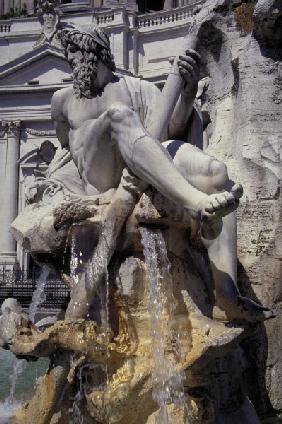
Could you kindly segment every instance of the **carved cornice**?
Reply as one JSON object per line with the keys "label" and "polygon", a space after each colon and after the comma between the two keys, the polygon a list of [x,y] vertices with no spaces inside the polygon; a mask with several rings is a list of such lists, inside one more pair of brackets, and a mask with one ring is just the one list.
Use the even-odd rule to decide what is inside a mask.
{"label": "carved cornice", "polygon": [[6,133],[8,136],[9,137],[19,137],[21,129],[22,122],[20,120],[17,120],[13,121],[0,121],[0,134],[2,138]]}
{"label": "carved cornice", "polygon": [[37,130],[30,128],[25,128],[25,130],[28,134],[38,136],[55,136],[56,134],[55,130]]}

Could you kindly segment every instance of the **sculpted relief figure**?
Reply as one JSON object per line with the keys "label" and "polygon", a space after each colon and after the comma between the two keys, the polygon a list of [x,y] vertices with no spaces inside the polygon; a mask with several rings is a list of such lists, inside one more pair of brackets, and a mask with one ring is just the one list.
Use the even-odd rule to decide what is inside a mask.
{"label": "sculpted relief figure", "polygon": [[40,22],[42,26],[42,31],[39,40],[38,39],[34,45],[34,48],[38,47],[45,44],[51,44],[61,49],[61,44],[57,34],[59,23],[59,10],[56,8],[57,2],[53,2],[48,0],[44,0],[39,3],[39,8],[37,12],[38,17]]}
{"label": "sculpted relief figure", "polygon": [[57,136],[63,148],[68,149],[78,169],[87,195],[103,193],[119,185],[123,170],[126,166],[135,176],[151,185],[168,199],[181,206],[195,219],[201,221],[201,232],[203,243],[207,248],[214,279],[218,306],[225,311],[229,319],[242,319],[253,322],[270,318],[273,312],[240,295],[237,285],[236,221],[234,212],[242,194],[242,188],[239,184],[233,185],[229,179],[225,165],[204,153],[196,145],[201,145],[202,129],[200,116],[194,103],[198,85],[200,57],[196,51],[188,49],[178,62],[179,72],[185,84],[170,121],[167,126],[163,140],[154,139],[150,133],[152,114],[160,100],[160,91],[153,83],[127,76],[121,76],[116,73],[108,36],[100,29],[92,27],[87,30],[71,27],[62,30],[61,37],[67,59],[73,70],[73,87],[68,87],[56,92],[52,100],[52,115],[56,128]]}

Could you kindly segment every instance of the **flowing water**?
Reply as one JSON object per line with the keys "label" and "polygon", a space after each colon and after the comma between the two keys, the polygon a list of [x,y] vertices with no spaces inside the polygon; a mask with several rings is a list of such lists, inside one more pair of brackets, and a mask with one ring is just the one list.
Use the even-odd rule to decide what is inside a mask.
{"label": "flowing water", "polygon": [[173,283],[170,272],[170,263],[167,254],[166,245],[160,230],[151,229],[144,227],[141,230],[142,243],[144,248],[144,253],[150,285],[150,303],[151,323],[152,345],[153,369],[153,399],[159,404],[160,410],[155,424],[170,424],[167,406],[172,403],[182,407],[185,412],[186,418],[186,423],[188,423],[188,413],[186,406],[183,384],[184,375],[176,371],[176,362],[180,353],[177,344],[173,344],[174,355],[168,355],[167,350],[167,344],[172,340],[179,339],[179,335],[176,335],[172,328],[173,316],[175,311],[176,305],[173,293]]}
{"label": "flowing water", "polygon": [[[79,272],[84,272],[84,276],[86,285],[95,283],[97,297],[89,307],[95,315],[95,320],[103,329],[106,340],[109,340],[110,329],[109,320],[109,286],[108,263],[109,256],[107,240],[111,238],[114,224],[114,220],[109,220],[108,224],[103,230],[100,236],[101,243],[96,248],[94,256],[91,261],[87,264],[86,270],[82,271],[80,267],[83,255],[76,243],[76,237],[72,236],[71,245],[70,275],[74,284],[79,284],[80,281]],[[107,366],[103,366],[98,364],[86,364],[79,368],[76,375],[77,381],[77,390],[73,400],[71,411],[71,420],[70,424],[83,424],[84,422],[82,407],[87,391],[87,379],[85,379],[85,370],[90,367],[93,370],[89,373],[96,377],[102,381],[92,381],[91,388],[92,392],[95,389],[100,390],[103,385],[108,381],[108,373]],[[74,301],[74,309],[77,305]],[[87,317],[91,318],[89,312]]]}
{"label": "flowing water", "polygon": [[107,417],[107,412],[104,407],[103,402],[103,394],[105,390],[106,382],[106,375],[107,371],[105,366],[101,364],[87,363],[79,367],[76,377],[77,377],[78,388],[73,400],[71,411],[71,419],[69,424],[84,424],[85,421],[83,411],[84,411],[85,397],[91,393],[95,392],[97,401],[99,398],[99,392],[100,394],[100,406],[101,408],[100,413],[103,420],[102,422],[108,422]]}
{"label": "flowing water", "polygon": [[43,265],[42,268],[40,275],[36,283],[36,288],[34,292],[33,293],[32,300],[29,309],[29,313],[28,313],[30,321],[33,323],[35,322],[35,318],[38,311],[39,306],[44,302],[46,298],[45,291],[45,286],[50,272],[49,268],[45,265]]}
{"label": "flowing water", "polygon": [[[7,355],[5,367],[0,365],[0,383],[3,379],[3,385],[2,387],[5,394],[9,390],[9,396],[5,398],[3,402],[0,402],[0,424],[7,424],[14,415],[16,411],[20,406],[22,402],[16,396],[16,389],[20,378],[23,374],[26,367],[26,361],[17,359],[12,353],[1,351],[0,354],[0,360]],[[36,290],[34,291],[28,314],[30,320],[34,323],[38,308],[45,300],[44,288],[49,274],[49,270],[47,266],[43,266],[42,271],[38,279],[36,286]],[[21,382],[21,385],[24,393],[32,381],[33,386],[37,375],[30,379],[30,376],[27,380],[26,385]],[[47,361],[42,360],[33,368],[37,370],[39,363],[44,364],[43,369],[47,366]],[[30,387],[29,390],[32,391],[33,387]],[[38,374],[36,370],[34,374]],[[6,371],[8,375],[5,377]],[[2,392],[0,395],[2,398]]]}
{"label": "flowing water", "polygon": [[15,395],[16,384],[19,376],[21,375],[24,369],[25,364],[25,360],[20,360],[13,356],[12,372],[9,377],[10,388],[10,392],[8,396],[3,403],[0,403],[0,424],[8,424],[9,420],[15,413],[21,404],[21,401],[16,400]]}
{"label": "flowing water", "polygon": [[[84,420],[81,408],[81,403],[83,399],[83,390],[82,371],[82,367],[80,367],[77,374],[78,384],[78,389],[73,399],[72,408],[70,412],[71,412],[71,417],[70,424],[83,424]],[[71,358],[71,368],[74,364],[74,358]]]}
{"label": "flowing water", "polygon": [[109,327],[109,287],[108,264],[112,254],[111,248],[109,246],[109,240],[111,240],[114,234],[115,220],[109,218],[106,223],[99,237],[99,242],[96,249],[90,265],[87,271],[87,277],[91,283],[95,282],[97,292],[100,299],[100,304],[101,322],[102,326],[105,330],[105,333],[108,333]]}
{"label": "flowing water", "polygon": [[27,362],[24,360],[17,360],[11,352],[1,349],[0,350],[0,424],[8,424],[10,419],[21,404],[23,400],[26,400],[31,398],[34,391],[35,384],[38,377],[44,374],[49,363],[48,359],[42,358],[35,362]]}

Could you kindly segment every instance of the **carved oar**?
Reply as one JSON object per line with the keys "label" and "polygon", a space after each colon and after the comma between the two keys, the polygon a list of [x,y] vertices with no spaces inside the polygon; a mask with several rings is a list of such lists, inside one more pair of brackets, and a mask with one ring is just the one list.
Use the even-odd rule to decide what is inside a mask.
{"label": "carved oar", "polygon": [[159,140],[163,139],[163,134],[171,117],[182,90],[184,82],[179,72],[178,64],[179,56],[184,55],[187,49],[191,49],[195,50],[197,45],[199,33],[203,24],[211,20],[216,14],[216,8],[219,4],[218,0],[210,3],[209,7],[201,6],[203,7],[197,15],[196,20],[192,23],[186,36],[184,37],[183,44],[179,52],[176,56],[172,69],[168,77],[163,89],[158,106],[153,113],[153,117],[151,120],[152,124],[149,130],[150,134],[155,138]]}

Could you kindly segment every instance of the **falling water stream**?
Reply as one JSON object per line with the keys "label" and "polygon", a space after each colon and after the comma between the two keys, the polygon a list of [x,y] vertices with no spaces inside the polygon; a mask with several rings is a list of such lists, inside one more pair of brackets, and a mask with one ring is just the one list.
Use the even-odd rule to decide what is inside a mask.
{"label": "falling water stream", "polygon": [[15,393],[16,385],[18,378],[22,373],[24,369],[25,364],[25,360],[19,360],[14,355],[12,366],[12,372],[9,377],[10,383],[10,391],[9,396],[4,400],[6,401],[0,403],[0,424],[5,424],[9,423],[9,421],[14,415],[16,411],[19,407],[21,405],[21,401],[15,399]]}
{"label": "falling water stream", "polygon": [[143,227],[141,230],[142,243],[144,248],[144,253],[150,284],[150,304],[153,366],[153,398],[160,407],[158,415],[156,419],[156,424],[173,424],[169,419],[168,409],[167,406],[172,403],[182,407],[186,416],[186,423],[188,423],[188,417],[185,400],[183,384],[183,374],[176,371],[176,359],[179,355],[177,343],[173,345],[173,355],[168,355],[167,350],[167,345],[171,339],[179,339],[172,330],[173,316],[176,308],[176,304],[173,292],[173,284],[170,272],[170,263],[167,254],[166,245],[160,230]]}
{"label": "falling water stream", "polygon": [[50,269],[45,265],[43,265],[42,268],[40,275],[36,283],[36,288],[34,292],[33,293],[32,300],[29,309],[29,318],[32,323],[36,322],[35,321],[35,318],[38,311],[39,306],[44,302],[46,298],[45,293],[45,287],[50,271]]}
{"label": "falling water stream", "polygon": [[[104,331],[106,340],[108,340],[110,332],[109,317],[109,287],[108,262],[107,241],[111,236],[114,224],[114,220],[110,220],[107,227],[103,229],[100,239],[104,241],[96,249],[96,254],[92,260],[88,264],[86,270],[84,270],[86,283],[96,281],[96,292],[99,298],[98,309],[98,313],[100,317],[99,322]],[[71,410],[71,419],[70,424],[84,424],[84,417],[81,405],[85,397],[86,393],[85,379],[84,372],[89,363],[80,367],[77,371],[76,378],[77,376],[78,387],[73,399]],[[72,235],[71,244],[71,250],[70,273],[74,284],[79,284],[79,268],[83,261],[83,255],[76,243],[76,237]],[[95,375],[103,375],[105,380],[104,383],[92,384],[92,389],[100,389],[101,385],[108,381],[108,373],[107,366],[99,364],[92,364],[92,368],[95,369]],[[75,359],[73,356],[71,366],[74,364]],[[77,306],[74,301],[74,308]]]}

